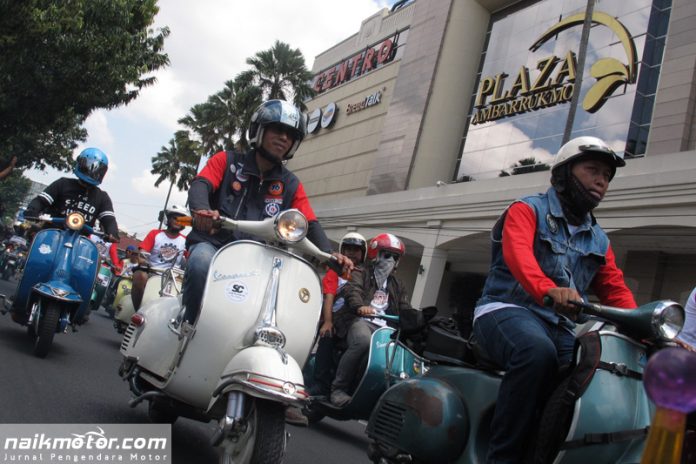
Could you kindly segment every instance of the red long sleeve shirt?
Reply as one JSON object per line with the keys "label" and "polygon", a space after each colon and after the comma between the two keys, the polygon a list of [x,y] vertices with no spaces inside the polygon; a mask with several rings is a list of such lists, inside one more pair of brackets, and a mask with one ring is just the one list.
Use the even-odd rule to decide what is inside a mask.
{"label": "red long sleeve shirt", "polygon": [[[558,286],[543,273],[534,255],[533,248],[534,237],[536,232],[536,216],[532,208],[524,203],[516,202],[508,209],[503,230],[503,258],[514,277],[535,300],[539,304],[543,306],[543,298],[550,289]],[[600,267],[591,284],[591,288],[603,304],[623,308],[633,308],[637,307],[632,293],[625,283],[622,272],[616,265],[614,252],[609,244],[605,258],[607,262]]]}

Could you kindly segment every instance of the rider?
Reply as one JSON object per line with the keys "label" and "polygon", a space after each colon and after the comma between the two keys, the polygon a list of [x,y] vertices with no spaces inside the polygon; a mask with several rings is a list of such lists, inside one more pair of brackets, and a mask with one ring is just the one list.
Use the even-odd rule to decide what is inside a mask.
{"label": "rider", "polygon": [[[221,215],[239,220],[261,220],[274,216],[280,211],[295,208],[301,211],[309,221],[308,238],[323,251],[330,252],[331,246],[311,207],[303,186],[297,177],[283,165],[293,156],[306,134],[306,116],[288,102],[281,100],[269,100],[259,106],[252,115],[248,132],[251,149],[247,154],[231,151],[219,152],[209,159],[205,167],[192,182],[189,192],[189,205],[193,215],[193,229],[187,239],[187,247],[190,253],[183,286],[183,303],[186,308],[184,319],[191,324],[195,322],[199,311],[208,268],[215,253],[224,244],[246,237],[242,234],[216,229],[216,222]],[[334,254],[341,265],[348,268],[352,267],[350,260],[339,254]]]}
{"label": "rider", "polygon": [[[343,307],[345,301],[343,293],[347,280],[340,276],[334,271],[329,268],[322,281],[324,300],[322,312],[322,324],[319,331],[320,337],[315,358],[314,379],[319,389],[316,393],[329,394],[333,377],[332,373],[333,367],[333,352],[334,346],[333,335],[334,331],[333,320],[333,314]],[[339,251],[350,259],[357,266],[362,265],[367,255],[367,243],[364,237],[356,232],[349,232],[340,240]]]}
{"label": "rider", "polygon": [[[607,235],[597,223],[592,211],[604,197],[617,168],[625,165],[625,161],[602,140],[594,137],[584,136],[570,140],[560,148],[551,172],[551,187],[544,193],[521,198],[508,207],[495,224],[492,231],[492,264],[483,292],[474,313],[474,335],[489,357],[505,370],[491,426],[491,438],[487,459],[487,463],[516,463],[522,460],[536,414],[548,397],[559,369],[571,362],[575,338],[574,325],[579,309],[568,301],[587,299],[586,292],[590,289],[603,304],[624,308],[636,308],[636,303],[618,267]],[[547,307],[543,301],[545,296],[553,298],[553,308]]]}
{"label": "rider", "polygon": [[111,243],[104,241],[100,235],[94,234],[90,234],[89,239],[96,245],[102,260],[110,264],[115,267],[120,267],[120,259],[118,256],[118,251],[116,246]]}
{"label": "rider", "polygon": [[111,200],[108,194],[97,186],[102,182],[108,168],[108,159],[105,153],[96,148],[87,148],[80,153],[76,160],[73,172],[78,179],[63,177],[53,182],[41,193],[30,202],[25,212],[26,217],[37,217],[46,209],[51,216],[66,216],[73,212],[79,212],[84,216],[86,225],[94,227],[96,219],[100,221],[101,227],[107,234],[108,241],[117,242],[119,237],[118,228]]}
{"label": "rider", "polygon": [[368,350],[372,333],[380,326],[387,325],[383,319],[367,319],[372,315],[388,314],[397,315],[404,309],[412,309],[403,283],[394,273],[398,265],[398,261],[405,254],[405,247],[402,241],[392,234],[382,233],[370,240],[367,251],[367,262],[364,267],[356,267],[342,293],[346,303],[336,312],[333,318],[336,337],[346,340],[347,348],[339,362],[335,378],[332,383],[331,402],[338,407],[348,403],[352,397],[347,393],[358,371],[361,359]]}
{"label": "rider", "polygon": [[[158,270],[165,269],[175,265],[181,253],[185,250],[186,236],[180,233],[185,228],[175,218],[189,215],[184,207],[177,205],[172,205],[165,210],[167,221],[167,226],[166,230],[156,229],[151,230],[139,246],[140,250],[150,253],[147,266]],[[136,311],[140,308],[148,278],[148,273],[141,268],[137,268],[133,274],[131,297]]]}

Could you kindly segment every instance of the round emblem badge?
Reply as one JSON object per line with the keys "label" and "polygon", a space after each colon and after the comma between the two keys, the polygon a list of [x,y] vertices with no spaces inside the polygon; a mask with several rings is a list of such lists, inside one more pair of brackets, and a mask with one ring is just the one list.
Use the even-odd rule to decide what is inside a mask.
{"label": "round emblem badge", "polygon": [[271,217],[277,215],[280,210],[280,206],[276,203],[272,202],[265,205],[265,212],[267,216]]}
{"label": "round emblem badge", "polygon": [[281,195],[283,192],[284,188],[284,184],[280,181],[273,181],[269,186],[268,193],[274,195]]}
{"label": "round emblem badge", "polygon": [[549,213],[547,213],[546,218],[546,222],[548,226],[550,231],[554,234],[558,232],[558,225],[554,217]]}
{"label": "round emblem badge", "polygon": [[235,180],[232,184],[232,188],[235,192],[239,192],[241,190],[242,186],[240,182]]}
{"label": "round emblem badge", "polygon": [[236,173],[236,169],[237,170],[234,164],[231,164],[229,169],[232,174]]}

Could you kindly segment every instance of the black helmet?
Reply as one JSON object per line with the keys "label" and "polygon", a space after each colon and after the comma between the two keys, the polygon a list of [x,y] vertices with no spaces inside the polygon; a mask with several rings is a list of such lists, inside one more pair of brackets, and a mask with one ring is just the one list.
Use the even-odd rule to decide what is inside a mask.
{"label": "black helmet", "polygon": [[298,148],[306,133],[306,115],[293,105],[283,100],[269,100],[258,107],[252,115],[248,132],[248,136],[250,144],[253,148],[257,148],[262,144],[264,130],[267,125],[272,124],[279,124],[287,127],[291,129],[293,134],[294,142],[292,146],[284,156],[286,160],[292,158]]}

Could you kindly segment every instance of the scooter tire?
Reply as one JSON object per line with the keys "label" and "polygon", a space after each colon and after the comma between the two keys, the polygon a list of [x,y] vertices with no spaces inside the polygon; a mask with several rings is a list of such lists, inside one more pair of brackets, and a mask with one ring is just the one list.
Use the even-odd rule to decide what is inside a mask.
{"label": "scooter tire", "polygon": [[58,326],[58,322],[60,317],[60,305],[56,302],[52,301],[47,303],[47,305],[43,315],[40,317],[38,329],[33,351],[34,355],[40,358],[45,358],[50,350],[55,333]]}
{"label": "scooter tire", "polygon": [[[249,463],[254,464],[274,464],[282,462],[286,451],[287,437],[285,430],[285,405],[265,400],[255,399],[254,409],[249,418],[255,424],[250,424],[253,436],[247,438],[253,441],[253,450]],[[228,439],[224,438],[219,460],[220,464],[231,464],[237,462],[238,457],[229,455],[225,451],[225,443]]]}
{"label": "scooter tire", "polygon": [[542,416],[533,441],[535,447],[527,452],[528,462],[532,464],[545,464],[553,462],[560,449],[560,447],[567,435],[573,415],[573,407],[569,408],[564,402],[563,398],[567,391],[570,377],[566,377],[556,388],[549,398],[543,410]]}

